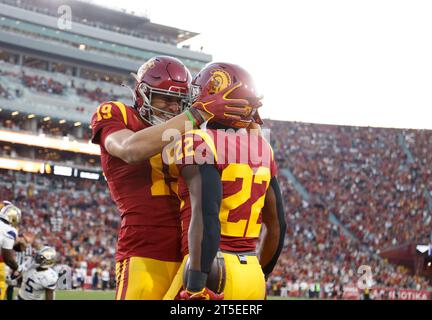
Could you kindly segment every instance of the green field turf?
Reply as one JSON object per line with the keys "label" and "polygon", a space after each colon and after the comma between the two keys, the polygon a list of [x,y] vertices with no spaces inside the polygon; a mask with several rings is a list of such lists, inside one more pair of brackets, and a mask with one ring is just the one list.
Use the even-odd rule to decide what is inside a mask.
{"label": "green field turf", "polygon": [[114,300],[115,296],[115,291],[107,290],[108,291],[96,290],[83,290],[85,291],[77,290],[60,290],[56,292],[56,300]]}
{"label": "green field turf", "polygon": [[[104,291],[100,290],[83,290],[85,291],[79,290],[56,290],[55,295],[55,300],[114,300],[115,296],[115,291],[111,290]],[[14,296],[19,292],[15,289]]]}
{"label": "green field turf", "polygon": [[[56,300],[114,300],[115,295],[115,291],[99,291],[87,290],[83,291],[79,290],[70,290],[66,291],[56,291]],[[269,300],[279,300],[284,299],[279,297],[268,297]]]}
{"label": "green field turf", "polygon": [[[114,300],[115,295],[115,291],[111,290],[104,291],[100,290],[56,290],[56,300]],[[269,300],[285,300],[300,299],[298,298],[290,298],[272,297],[268,297]]]}

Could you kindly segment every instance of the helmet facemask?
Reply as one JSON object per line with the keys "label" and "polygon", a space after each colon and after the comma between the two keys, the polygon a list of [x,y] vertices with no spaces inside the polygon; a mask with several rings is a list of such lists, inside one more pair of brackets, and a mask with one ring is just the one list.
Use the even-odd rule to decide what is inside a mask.
{"label": "helmet facemask", "polygon": [[39,265],[39,267],[43,269],[47,269],[55,265],[56,259],[56,252],[54,248],[48,247],[43,247],[37,254],[35,258],[35,262]]}
{"label": "helmet facemask", "polygon": [[[138,109],[140,115],[142,119],[151,125],[155,125],[163,123],[167,121],[181,113],[188,107],[190,103],[190,99],[189,95],[181,91],[185,89],[178,87],[173,87],[168,90],[154,88],[144,83],[140,83],[137,88],[137,93],[141,96],[143,103]],[[166,110],[158,108],[152,105],[153,94],[159,94],[159,95],[175,97],[180,99],[178,112],[173,112]]]}
{"label": "helmet facemask", "polygon": [[190,99],[192,105],[201,93],[201,87],[198,85],[191,84],[191,90]]}

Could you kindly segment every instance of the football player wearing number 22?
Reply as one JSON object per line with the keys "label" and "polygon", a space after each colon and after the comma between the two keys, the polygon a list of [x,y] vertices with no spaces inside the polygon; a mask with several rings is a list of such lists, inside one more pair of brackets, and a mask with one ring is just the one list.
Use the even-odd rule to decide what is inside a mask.
{"label": "football player wearing number 22", "polygon": [[187,121],[195,127],[213,118],[223,117],[240,118],[243,114],[240,107],[228,114],[227,109],[245,102],[240,100],[232,103],[221,94],[217,98],[189,108],[191,73],[178,59],[166,56],[158,56],[149,60],[141,66],[135,76],[136,84],[134,90],[134,106],[129,106],[117,101],[104,102],[100,105],[92,117],[92,142],[100,145],[102,168],[107,181],[111,196],[121,214],[121,224],[118,237],[116,256],[116,299],[162,299],[179,267],[181,261],[180,246],[180,236],[181,230],[178,215],[179,200],[172,190],[176,183],[174,176],[175,167],[166,165],[162,162],[161,151],[169,141],[163,141],[162,136],[166,129],[175,129],[184,134]]}
{"label": "football player wearing number 22", "polygon": [[[227,119],[219,119],[198,130],[185,133],[181,139],[173,144],[171,150],[166,147],[166,159],[171,153],[171,162],[176,164],[179,172],[178,191],[181,202],[180,216],[183,228],[182,243],[183,262],[165,299],[206,300],[260,300],[266,297],[266,279],[273,270],[283,246],[286,229],[285,217],[281,194],[276,176],[277,170],[271,147],[259,133],[249,129],[258,128],[262,122],[257,112],[261,103],[251,76],[246,70],[237,65],[226,63],[212,63],[200,71],[192,81],[192,87],[203,96],[212,96],[229,89],[226,95],[232,99],[246,99],[249,105],[243,107],[248,113],[239,120]],[[259,252],[256,252],[256,246],[261,230],[262,223],[264,225]],[[205,86],[212,79],[213,87]]]}

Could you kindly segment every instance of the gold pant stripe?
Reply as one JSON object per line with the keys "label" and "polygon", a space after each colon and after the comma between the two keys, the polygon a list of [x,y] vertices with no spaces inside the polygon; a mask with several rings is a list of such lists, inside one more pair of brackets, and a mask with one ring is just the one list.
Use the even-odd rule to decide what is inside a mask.
{"label": "gold pant stripe", "polygon": [[[121,274],[121,276],[117,278],[117,290],[116,299],[121,300],[159,300],[163,298],[169,287],[180,265],[180,262],[170,262],[141,257],[131,257],[121,262],[123,267],[120,271],[118,267],[116,272]],[[124,263],[128,260],[127,264]]]}
{"label": "gold pant stripe", "polygon": [[116,300],[120,300],[122,291],[123,291],[124,279],[124,275],[125,267],[127,260],[126,258],[124,261],[118,262],[116,267],[117,283],[116,288],[117,286],[116,295]]}

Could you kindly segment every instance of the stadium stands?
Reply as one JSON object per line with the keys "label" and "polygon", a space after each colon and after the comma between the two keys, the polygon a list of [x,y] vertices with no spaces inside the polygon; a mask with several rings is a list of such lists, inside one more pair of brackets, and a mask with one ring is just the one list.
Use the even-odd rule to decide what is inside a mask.
{"label": "stadium stands", "polygon": [[[405,268],[393,265],[378,256],[380,250],[411,240],[427,242],[430,226],[429,203],[424,193],[429,187],[430,169],[424,165],[430,156],[426,151],[430,133],[421,131],[348,127],[268,121],[267,125],[272,129],[271,138],[279,165],[281,187],[284,195],[288,229],[284,248],[279,262],[269,282],[270,294],[280,294],[284,289],[290,295],[311,295],[311,285],[319,283],[322,290],[321,297],[341,296],[340,289],[347,285],[355,285],[359,279],[358,268],[362,265],[370,265],[375,286],[425,290],[431,286],[426,279],[411,275]],[[92,268],[110,265],[113,273],[116,229],[119,219],[105,183],[1,170],[2,180],[0,195],[1,199],[14,199],[26,212],[23,229],[42,235],[45,240],[55,243],[58,251],[64,255],[65,261],[79,267],[82,261],[91,262],[87,270],[89,275]],[[287,167],[309,195],[307,199],[283,173]],[[24,156],[26,148],[17,148],[14,156]],[[66,157],[58,152],[55,160],[60,161]],[[54,160],[46,155],[39,155],[39,159]],[[76,156],[74,164],[83,164]],[[333,223],[332,215],[342,224]],[[48,192],[48,186],[53,186],[54,192]]]}
{"label": "stadium stands", "polygon": [[[177,38],[169,37],[166,35],[161,34],[157,35],[149,30],[132,30],[131,27],[124,27],[114,24],[109,24],[106,17],[102,14],[99,16],[100,21],[96,21],[94,20],[90,21],[83,16],[83,12],[88,14],[90,9],[94,9],[91,5],[83,3],[71,3],[75,5],[76,13],[72,17],[73,21],[93,27],[107,30],[122,34],[129,35],[134,37],[147,39],[153,41],[176,46],[178,41]],[[29,1],[5,0],[1,0],[0,3],[12,5],[26,10],[44,14],[49,16],[58,17],[58,9],[56,5],[49,2],[50,1],[36,3]],[[145,25],[146,23],[150,26],[151,24],[147,18],[139,16],[135,16],[135,20],[141,25]],[[120,15],[121,11],[116,13]],[[106,9],[103,11],[107,11],[110,9]],[[82,8],[79,7],[80,4]]]}
{"label": "stadium stands", "polygon": [[[424,195],[429,190],[426,183],[430,169],[424,165],[422,170],[418,164],[425,164],[427,145],[421,142],[429,141],[430,133],[421,131],[351,127],[269,121],[267,125],[271,130],[271,139],[280,168],[288,168],[310,196],[307,202],[285,177],[281,177],[283,189],[285,195],[288,227],[286,245],[272,281],[281,287],[289,283],[291,287],[300,288],[300,283],[313,283],[330,284],[337,288],[339,284],[358,283],[357,269],[362,265],[372,266],[373,277],[376,285],[415,289],[426,289],[430,284],[424,279],[411,276],[405,269],[391,265],[378,257],[380,250],[409,241],[428,243],[431,220],[430,210]],[[331,223],[330,214],[334,215],[349,231],[351,236],[347,236],[337,224]],[[413,159],[409,160],[407,154],[413,148]],[[416,141],[415,148],[405,141]]]}
{"label": "stadium stands", "polygon": [[114,279],[114,258],[116,243],[116,236],[120,218],[111,200],[104,182],[53,176],[49,177],[13,171],[0,170],[1,181],[0,186],[0,199],[13,199],[15,204],[22,208],[23,214],[22,230],[27,234],[36,235],[36,246],[46,244],[54,246],[59,253],[60,263],[67,264],[77,269],[84,260],[87,264],[87,275],[90,275],[93,268],[107,266],[112,274],[111,278]]}
{"label": "stadium stands", "polygon": [[[3,85],[13,86],[15,91],[25,92],[24,88],[32,89],[31,93],[40,93],[60,95],[72,102],[78,102],[82,104],[94,102],[98,102],[130,98],[128,92],[106,82],[96,81],[75,77],[62,75],[54,72],[42,71],[38,69],[26,67],[20,67],[4,62],[0,62],[0,74]],[[17,95],[10,92],[12,90],[2,86],[0,82],[0,96],[9,99],[17,98]]]}
{"label": "stadium stands", "polygon": [[[285,244],[281,257],[269,282],[269,294],[342,298],[347,287],[356,285],[360,275],[358,271],[361,265],[370,265],[375,286],[400,289],[431,290],[431,283],[426,279],[412,275],[407,269],[391,264],[379,255],[383,250],[410,242],[428,243],[432,222],[432,172],[431,131],[352,127],[273,121],[266,121],[266,126],[271,129],[271,141],[280,170],[279,177],[285,201],[287,232]],[[130,104],[131,94],[119,85],[127,81],[129,72],[155,54],[152,49],[160,48],[160,54],[176,53],[194,71],[199,70],[212,57],[175,47],[182,40],[193,37],[196,33],[150,23],[146,18],[102,8],[92,11],[94,4],[75,3],[73,21],[85,26],[80,34],[57,30],[29,21],[29,14],[40,13],[51,19],[58,16],[57,3],[50,1],[34,1],[0,0],[0,4],[23,9],[22,18],[10,14],[0,17],[0,33],[25,40],[18,47],[0,41],[0,130],[33,134],[35,138],[45,135],[86,142],[90,137],[89,120],[97,105],[102,101],[120,100]],[[117,229],[121,220],[104,181],[0,169],[0,200],[10,200],[23,209],[23,233],[36,236],[35,245],[46,243],[55,246],[63,263],[73,266],[74,275],[84,272],[90,279],[95,270],[107,267],[113,280]],[[97,156],[18,144],[3,139],[0,143],[0,157],[10,160],[18,159],[35,160],[99,170]],[[41,54],[53,45],[62,50]],[[143,38],[146,44],[137,49],[136,42]],[[115,62],[111,65],[98,65],[105,60]],[[98,59],[94,61],[84,53],[94,54]],[[38,44],[37,50],[26,42]],[[116,23],[110,23],[113,16],[117,17]],[[123,66],[118,61],[132,62]],[[124,42],[114,42],[118,36]],[[124,39],[124,35],[135,37]]]}

